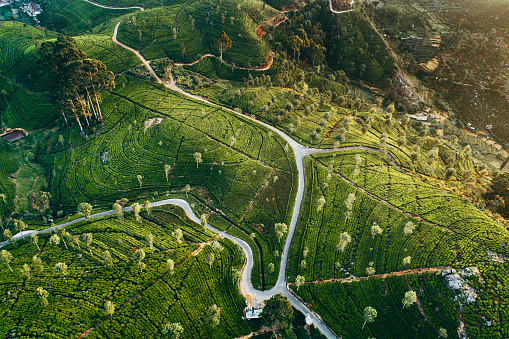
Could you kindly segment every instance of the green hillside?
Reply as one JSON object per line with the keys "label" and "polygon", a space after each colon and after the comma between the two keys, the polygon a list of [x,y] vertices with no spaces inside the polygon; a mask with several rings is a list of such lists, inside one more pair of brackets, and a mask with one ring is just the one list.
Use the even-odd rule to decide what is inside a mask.
{"label": "green hillside", "polygon": [[[273,225],[278,222],[289,222],[295,191],[293,187],[295,166],[292,153],[285,151],[286,142],[272,133],[250,121],[223,110],[187,98],[179,94],[140,80],[121,76],[117,81],[117,89],[111,94],[104,95],[102,108],[106,123],[98,136],[89,141],[83,141],[76,128],[66,134],[63,145],[54,139],[55,148],[51,147],[36,156],[51,167],[53,174],[50,185],[52,200],[57,210],[74,210],[79,202],[91,201],[98,205],[109,206],[114,200],[122,198],[156,197],[171,194],[184,194],[185,185],[190,185],[194,197],[207,207],[202,212],[209,214],[213,211],[224,213],[243,231],[245,237],[253,233],[259,235],[260,251],[267,253],[261,257],[268,262],[270,253],[281,246],[275,236]],[[277,275],[266,278],[268,284],[274,283]],[[197,164],[194,153],[200,153],[202,162]],[[170,165],[171,169],[166,180],[165,165]],[[259,273],[253,277],[261,285]],[[277,209],[272,207],[277,198]],[[138,174],[142,176],[141,185],[138,179]]]}
{"label": "green hillside", "polygon": [[[214,250],[208,244],[197,254],[193,254],[202,243],[214,241],[214,233],[187,219],[182,209],[174,207],[153,210],[150,216],[144,215],[142,223],[136,223],[131,215],[126,215],[122,222],[113,217],[78,223],[66,230],[80,241],[67,241],[67,249],[62,241],[57,247],[49,242],[50,233],[40,237],[39,250],[25,239],[18,246],[7,248],[15,258],[10,265],[16,273],[11,273],[5,264],[0,267],[1,276],[0,291],[6,297],[0,306],[4,319],[0,328],[3,337],[15,332],[20,337],[47,336],[76,338],[88,331],[91,338],[136,336],[142,335],[161,338],[163,326],[169,322],[179,322],[184,328],[183,338],[207,337],[213,335],[224,337],[239,336],[250,332],[248,325],[241,320],[243,300],[232,281],[231,269],[240,267],[241,261],[238,251],[232,243],[226,240],[218,240],[223,250],[215,252],[215,259],[211,268],[205,261],[206,256]],[[43,273],[32,267],[30,278],[21,278],[17,271],[25,264],[31,265],[34,254],[42,260]],[[221,309],[221,322],[214,330],[207,322],[207,308],[216,303]],[[48,291],[48,307],[43,307],[33,296],[38,286]],[[62,276],[53,274],[53,268],[57,262],[67,263],[68,271],[65,282]],[[140,271],[133,252],[138,248],[146,252],[144,271]],[[106,314],[103,305],[108,300],[116,305],[115,312],[111,317]],[[171,233],[179,227],[183,232],[183,241],[180,245]],[[154,236],[154,249],[153,254],[144,238],[151,232]],[[112,267],[105,267],[103,251],[109,251],[112,259]],[[93,240],[89,248],[81,239],[86,232],[92,234]],[[169,258],[175,262],[174,274],[168,271],[166,263]]]}
{"label": "green hillside", "polygon": [[241,2],[230,0],[220,1],[214,0],[209,3],[188,1],[183,3],[152,9],[129,16],[121,24],[118,35],[120,41],[140,51],[149,60],[166,57],[176,62],[190,62],[196,60],[202,54],[211,53],[219,57],[220,53],[216,45],[216,41],[223,30],[232,40],[231,48],[223,53],[223,59],[227,62],[246,67],[249,62],[251,66],[265,65],[270,48],[256,36],[255,30],[259,23],[279,13],[268,6],[264,6],[262,1],[247,1]]}
{"label": "green hillside", "polygon": [[102,8],[86,2],[82,0],[42,0],[40,2],[43,8],[43,12],[38,17],[42,25],[51,29],[70,35],[78,35],[93,31],[109,22],[116,17],[138,11],[135,9],[127,9],[123,10]]}
{"label": "green hillside", "polygon": [[[457,304],[452,299],[455,295],[445,287],[442,277],[432,273],[418,275],[396,276],[385,279],[375,278],[349,283],[333,282],[318,284],[307,284],[300,287],[298,294],[307,302],[313,304],[316,310],[336,333],[353,338],[375,337],[380,338],[438,338],[438,330],[443,327],[452,338],[457,330],[457,321],[460,312]],[[418,291],[418,296],[422,309],[422,313],[414,303],[407,308],[403,308],[402,300],[408,290]],[[377,316],[373,323],[367,323],[363,330],[363,309],[369,306],[377,309]]]}

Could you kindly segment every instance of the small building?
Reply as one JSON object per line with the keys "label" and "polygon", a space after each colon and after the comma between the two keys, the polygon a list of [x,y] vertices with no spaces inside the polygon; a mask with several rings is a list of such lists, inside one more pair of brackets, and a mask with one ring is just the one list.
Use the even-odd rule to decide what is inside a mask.
{"label": "small building", "polygon": [[35,19],[36,16],[42,13],[42,9],[40,5],[32,1],[31,2],[20,7],[21,10],[34,19]]}
{"label": "small building", "polygon": [[261,314],[263,310],[263,307],[261,306],[258,306],[254,307],[247,307],[244,309],[244,313],[245,319],[249,320],[254,319],[259,319]]}
{"label": "small building", "polygon": [[14,128],[16,129],[7,129],[4,133],[0,134],[0,137],[10,142],[13,142],[23,138],[27,136],[28,134],[24,129],[18,128]]}
{"label": "small building", "polygon": [[307,326],[311,326],[313,323],[313,321],[310,314],[307,314],[305,318],[305,321]]}
{"label": "small building", "polygon": [[428,121],[428,116],[427,114],[423,112],[421,112],[414,114],[410,114],[409,117],[414,120],[420,122],[424,122]]}
{"label": "small building", "polygon": [[12,0],[0,0],[0,7],[6,6],[11,4],[12,2]]}

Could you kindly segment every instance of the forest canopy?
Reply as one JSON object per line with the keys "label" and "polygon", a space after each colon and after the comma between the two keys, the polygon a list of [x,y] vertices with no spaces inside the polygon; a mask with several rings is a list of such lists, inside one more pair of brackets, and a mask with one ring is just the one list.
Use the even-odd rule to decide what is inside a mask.
{"label": "forest canopy", "polygon": [[100,61],[94,59],[88,58],[86,53],[77,46],[76,42],[72,37],[60,36],[55,42],[45,42],[40,46],[41,58],[40,63],[49,76],[50,80],[50,86],[53,98],[67,124],[67,117],[71,117],[76,120],[83,133],[83,129],[80,118],[85,118],[88,127],[91,119],[102,120],[102,115],[100,105],[101,100],[99,92],[109,90],[115,87],[114,74],[106,69],[106,66]]}

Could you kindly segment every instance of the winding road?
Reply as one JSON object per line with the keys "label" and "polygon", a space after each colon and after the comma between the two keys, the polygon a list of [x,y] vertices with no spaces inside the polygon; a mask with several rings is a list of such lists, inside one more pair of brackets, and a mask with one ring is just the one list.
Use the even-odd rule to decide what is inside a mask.
{"label": "winding road", "polygon": [[[241,114],[230,109],[213,103],[202,97],[187,93],[176,85],[171,75],[170,81],[166,82],[159,78],[150,65],[140,52],[122,43],[117,40],[118,27],[122,21],[122,18],[115,27],[112,40],[121,46],[133,52],[140,59],[157,83],[163,84],[168,88],[178,92],[188,97],[205,103],[212,106],[219,107],[230,112],[241,116],[245,119],[249,119],[276,133],[284,139],[293,150],[296,161],[298,174],[297,193],[289,229],[282,254],[278,279],[274,287],[269,290],[262,291],[258,290],[252,285],[251,276],[254,262],[252,250],[246,242],[207,224],[208,228],[239,245],[245,253],[246,260],[239,283],[239,287],[243,296],[251,300],[263,301],[278,293],[285,295],[290,301],[294,307],[301,311],[304,315],[309,316],[317,328],[328,338],[338,338],[325,324],[318,315],[309,309],[288,290],[286,271],[290,248],[296,228],[304,196],[305,186],[304,158],[308,155],[316,153],[356,149],[370,150],[380,152],[379,149],[361,146],[356,146],[333,149],[313,149],[302,145],[280,130],[275,127],[251,117]],[[153,207],[171,204],[182,207],[190,218],[200,224],[200,219],[195,214],[187,201],[180,199],[167,199],[151,203]],[[31,230],[20,232],[12,237],[18,240],[33,234],[42,234],[50,232],[57,228],[65,227],[86,220],[82,217],[59,225],[38,231]],[[82,0],[103,8],[116,9],[135,8],[143,10],[143,8],[138,6],[128,7],[114,7],[102,5],[88,0]],[[114,214],[113,210],[92,214],[90,218],[96,218]],[[399,166],[389,154],[388,156],[393,165],[399,170]],[[0,248],[7,245],[9,241],[0,242]],[[126,207],[123,211],[130,211],[132,207]]]}
{"label": "winding road", "polygon": [[131,9],[138,9],[142,11],[144,11],[144,8],[140,6],[122,6],[124,7],[112,6],[105,5],[89,0],[83,0],[83,1],[93,5],[99,7],[106,9],[120,10]]}

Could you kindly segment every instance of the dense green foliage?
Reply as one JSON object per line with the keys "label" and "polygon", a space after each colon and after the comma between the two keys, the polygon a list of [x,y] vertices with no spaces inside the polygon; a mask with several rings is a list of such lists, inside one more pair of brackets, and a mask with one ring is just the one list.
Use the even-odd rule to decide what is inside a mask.
{"label": "dense green foliage", "polygon": [[223,53],[224,60],[237,65],[246,66],[248,62],[253,66],[264,65],[269,52],[268,46],[256,36],[255,29],[260,22],[274,16],[277,12],[269,6],[264,7],[261,1],[240,2],[232,0],[221,1],[215,0],[209,3],[189,1],[184,3],[147,10],[134,16],[129,16],[122,23],[119,29],[118,40],[140,51],[149,60],[166,57],[177,62],[190,62],[198,59],[201,54],[210,53],[219,56],[219,51],[216,45],[216,41],[223,30],[232,40],[232,47]]}
{"label": "dense green foliage", "polygon": [[[301,52],[300,58],[306,59],[307,63],[314,66],[316,61],[325,57],[328,65],[334,69],[344,70],[349,76],[359,78],[371,83],[381,85],[388,77],[392,77],[394,65],[383,43],[370,24],[359,11],[352,11],[339,15],[332,13],[329,9],[329,0],[318,0],[296,12],[288,12],[289,19],[277,28],[274,33],[274,41],[282,45],[288,55],[294,55],[294,51]],[[304,42],[300,48],[296,48],[292,42],[297,35]],[[326,47],[325,52],[316,46]]]}
{"label": "dense green foliage", "polygon": [[[279,137],[252,122],[220,109],[187,98],[181,95],[142,81],[121,76],[114,94],[105,95],[102,107],[106,122],[101,134],[85,143],[74,129],[63,145],[55,141],[56,147],[40,153],[38,157],[51,166],[53,174],[50,186],[55,209],[73,209],[80,202],[88,201],[108,205],[116,199],[181,192],[188,183],[192,188],[193,194],[210,209],[219,209],[230,217],[249,234],[254,233],[259,235],[264,247],[263,259],[267,261],[275,249],[281,246],[274,234],[273,225],[277,222],[289,222],[295,191],[293,187],[295,166],[292,153],[285,151],[286,143]],[[197,152],[202,154],[202,163],[197,164],[193,155]],[[171,169],[167,182],[164,167],[167,163]],[[273,274],[270,280],[274,282],[278,274]],[[137,175],[144,177],[140,185]]]}
{"label": "dense green foliage", "polygon": [[[333,173],[329,180],[327,167],[312,160],[307,160],[307,188],[299,223],[292,245],[289,273],[293,280],[298,273],[305,276],[307,280],[321,280],[331,278],[348,277],[349,274],[365,276],[371,261],[376,273],[399,271],[408,268],[429,267],[452,264],[458,259],[454,251],[454,235],[447,231],[396,210],[382,199],[377,199],[353,187]],[[405,193],[393,193],[393,197],[416,197],[423,188],[428,193],[433,191],[433,187],[423,185],[422,189],[415,183],[413,195]],[[343,232],[347,232],[351,236],[352,240],[343,251],[338,251],[336,247]],[[380,178],[383,174],[377,175],[373,174],[365,177],[395,192],[397,185],[386,185]],[[347,207],[345,202],[351,193],[355,194],[351,218],[346,219]],[[412,234],[404,235],[403,228],[409,220],[418,226]],[[320,159],[335,160],[335,166],[339,166],[349,158],[346,154],[333,158],[317,157]],[[383,230],[383,234],[372,237],[371,229],[375,221]],[[325,196],[325,206],[317,212],[317,203],[321,196]],[[402,260],[408,256],[412,256],[411,265],[405,265]],[[363,157],[363,165],[370,167],[369,160]],[[301,261],[306,260],[306,268],[302,268]],[[363,171],[357,181],[364,180]],[[455,196],[449,195],[449,200]],[[309,249],[305,255],[305,248]]]}
{"label": "dense green foliage", "polygon": [[81,0],[41,0],[43,11],[38,17],[41,22],[41,24],[51,29],[56,30],[69,35],[77,35],[93,31],[96,26],[101,27],[105,22],[109,22],[118,16],[137,11],[133,9],[117,10],[119,9],[104,9]]}
{"label": "dense green foliage", "polygon": [[[251,332],[248,326],[241,318],[244,302],[232,280],[231,270],[241,266],[239,250],[228,240],[219,240],[224,250],[215,253],[215,260],[211,269],[205,261],[205,256],[213,250],[207,245],[197,256],[189,254],[198,248],[198,243],[212,240],[213,233],[190,221],[181,209],[176,207],[166,207],[152,212],[151,221],[144,219],[140,225],[128,214],[121,223],[113,217],[73,225],[66,230],[79,238],[86,233],[92,233],[91,255],[82,241],[78,250],[77,244],[67,241],[67,250],[61,241],[58,247],[49,243],[49,233],[39,240],[40,252],[25,239],[16,247],[8,248],[14,256],[11,266],[16,273],[11,273],[5,265],[0,266],[2,278],[0,289],[5,298],[0,305],[1,312],[4,316],[0,330],[3,338],[14,330],[17,336],[39,336],[76,337],[90,329],[89,337],[97,338],[106,336],[114,338],[147,336],[162,337],[162,327],[168,322],[179,322],[184,328],[183,338],[189,338],[217,336],[224,337],[235,337]],[[38,255],[42,260],[44,272],[40,273],[33,267],[30,279],[23,279],[17,271],[26,263],[31,264],[33,255]],[[221,308],[221,321],[214,330],[207,324],[206,311],[212,302]],[[36,287],[42,287],[48,291],[48,306],[43,308],[33,296]],[[146,269],[141,272],[132,256],[137,247],[144,249]],[[67,283],[61,275],[53,275],[53,267],[59,261],[68,265]],[[107,299],[117,305],[111,318],[104,313],[103,305]],[[152,254],[144,238],[148,233],[153,233],[155,250]],[[183,243],[179,245],[171,233],[179,227],[183,231]],[[111,268],[105,267],[103,256],[105,249],[110,252],[113,264]],[[175,261],[175,274],[169,274],[166,265],[167,258]]]}
{"label": "dense green foliage", "polygon": [[87,34],[75,38],[79,48],[85,52],[89,58],[97,59],[104,63],[109,71],[111,71],[116,74],[121,73],[128,69],[140,64],[140,61],[135,54],[113,42],[110,35],[102,34]]}
{"label": "dense green foliage", "polygon": [[0,73],[19,83],[34,91],[41,91],[47,88],[47,78],[36,65],[39,59],[37,48],[42,41],[53,38],[56,36],[52,32],[25,25],[19,22],[5,21],[0,21]]}
{"label": "dense green foliage", "polygon": [[8,146],[4,140],[0,144],[0,217],[8,215],[14,211],[14,202],[15,188],[13,183],[9,180],[8,176],[18,170],[18,166],[10,157],[8,151]]}
{"label": "dense green foliage", "polygon": [[[445,328],[451,338],[455,336],[458,326],[459,309],[457,303],[453,301],[454,294],[446,288],[442,277],[435,274],[396,276],[385,279],[379,278],[372,278],[358,282],[346,283],[336,282],[332,283],[308,284],[301,286],[298,293],[307,303],[311,303],[313,307],[338,336],[342,335],[351,338],[365,338],[369,337],[384,338],[437,338],[439,327]],[[402,302],[404,295],[409,290],[417,291],[424,315],[420,312],[415,304],[403,309]],[[364,321],[362,313],[366,306],[374,307],[377,311],[378,315],[374,322],[368,324],[362,329]]]}

